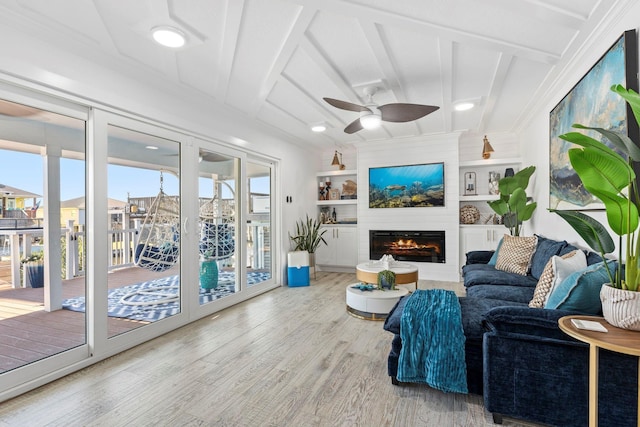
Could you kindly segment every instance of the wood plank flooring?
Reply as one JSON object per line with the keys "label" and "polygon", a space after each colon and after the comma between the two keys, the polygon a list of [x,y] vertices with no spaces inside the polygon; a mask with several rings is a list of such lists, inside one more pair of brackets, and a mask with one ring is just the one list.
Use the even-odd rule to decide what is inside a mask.
{"label": "wood plank flooring", "polygon": [[[310,287],[280,288],[210,316],[6,402],[0,404],[0,426],[359,426],[493,426],[491,415],[484,410],[481,396],[448,394],[421,385],[393,386],[386,373],[386,363],[392,335],[382,329],[382,322],[361,320],[351,316],[345,311],[345,286],[355,281],[355,274],[319,272]],[[420,288],[447,287],[461,291],[459,284],[420,281]],[[504,426],[533,426],[506,418]]]}

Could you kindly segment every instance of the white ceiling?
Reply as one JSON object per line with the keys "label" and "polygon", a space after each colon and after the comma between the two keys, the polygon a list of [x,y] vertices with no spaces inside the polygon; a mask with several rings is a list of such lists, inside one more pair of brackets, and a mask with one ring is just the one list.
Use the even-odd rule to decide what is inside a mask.
{"label": "white ceiling", "polygon": [[[236,0],[13,0],[0,3],[0,18],[26,33],[86,57],[97,58],[126,75],[148,74],[151,82],[162,81],[165,90],[187,90],[209,102],[227,107],[239,115],[266,125],[284,138],[317,148],[362,141],[462,131],[477,133],[511,132],[524,117],[541,89],[558,70],[564,56],[572,55],[609,14],[627,0]],[[325,96],[360,104],[367,101],[361,89],[374,81],[387,88],[373,99],[379,104],[402,102],[441,106],[437,112],[411,123],[388,123],[378,130],[364,130],[350,136],[342,131],[358,115],[354,112],[339,110],[322,101]],[[149,28],[164,24],[181,28],[189,36],[187,46],[176,50],[160,47],[151,40]],[[480,107],[466,112],[453,111],[454,103],[464,100],[477,101]],[[309,126],[324,121],[330,127],[323,135],[310,132]]]}

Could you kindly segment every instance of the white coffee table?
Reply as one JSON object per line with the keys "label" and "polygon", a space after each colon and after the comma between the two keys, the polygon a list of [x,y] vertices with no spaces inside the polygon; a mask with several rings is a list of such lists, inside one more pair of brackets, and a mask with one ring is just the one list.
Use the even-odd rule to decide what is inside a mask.
{"label": "white coffee table", "polygon": [[[388,269],[392,271],[396,274],[396,285],[413,285],[405,287],[410,291],[416,290],[419,278],[417,266],[403,262],[393,261],[388,265]],[[376,285],[378,273],[386,267],[378,261],[370,261],[356,265],[356,278],[362,282]]]}
{"label": "white coffee table", "polygon": [[352,315],[361,319],[374,320],[384,320],[399,299],[409,293],[408,289],[402,288],[394,290],[378,290],[376,289],[371,291],[361,290],[355,287],[360,283],[350,284],[346,289],[346,299],[347,311]]}

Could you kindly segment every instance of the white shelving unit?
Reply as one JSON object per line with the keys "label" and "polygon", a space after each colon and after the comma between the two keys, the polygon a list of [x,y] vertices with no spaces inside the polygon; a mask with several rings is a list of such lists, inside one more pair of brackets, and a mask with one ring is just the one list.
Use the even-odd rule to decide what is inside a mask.
{"label": "white shelving unit", "polygon": [[[335,208],[338,224],[323,224],[322,229],[327,231],[324,235],[327,245],[320,245],[317,250],[315,262],[319,269],[325,271],[353,271],[358,259],[357,236],[357,199],[339,199],[335,200],[316,200],[319,216],[321,209],[329,208],[329,215]],[[357,183],[357,170],[352,170],[343,170],[321,171],[316,174],[318,183],[328,177],[331,177],[331,188],[339,190],[342,196],[343,185],[348,179]],[[319,192],[315,197],[319,199]]]}

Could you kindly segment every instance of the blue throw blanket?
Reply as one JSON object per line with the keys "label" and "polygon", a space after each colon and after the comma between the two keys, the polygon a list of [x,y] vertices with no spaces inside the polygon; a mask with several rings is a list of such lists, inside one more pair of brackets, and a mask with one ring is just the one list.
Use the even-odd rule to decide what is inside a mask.
{"label": "blue throw blanket", "polygon": [[461,318],[461,310],[458,298],[453,291],[437,289],[433,290],[417,290],[408,298],[401,317],[400,332],[402,347],[399,357],[397,379],[402,382],[425,383],[433,388],[448,392],[467,393],[465,354],[464,349],[465,340]]}

